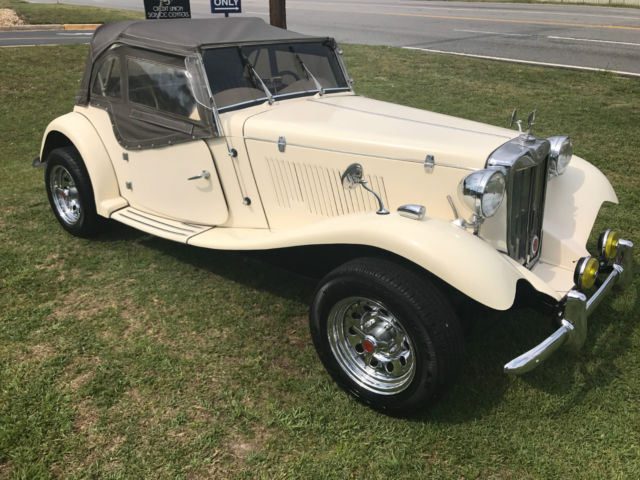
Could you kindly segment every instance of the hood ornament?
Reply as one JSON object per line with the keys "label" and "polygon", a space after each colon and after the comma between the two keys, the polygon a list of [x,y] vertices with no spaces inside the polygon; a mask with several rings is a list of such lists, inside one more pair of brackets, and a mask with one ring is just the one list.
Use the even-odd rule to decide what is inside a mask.
{"label": "hood ornament", "polygon": [[526,131],[523,131],[522,120],[517,119],[517,108],[512,111],[509,123],[509,127],[512,127],[514,123],[517,125],[521,138],[526,141],[531,141],[535,139],[531,134],[534,124],[535,126],[536,111],[535,109],[530,113],[527,119]]}

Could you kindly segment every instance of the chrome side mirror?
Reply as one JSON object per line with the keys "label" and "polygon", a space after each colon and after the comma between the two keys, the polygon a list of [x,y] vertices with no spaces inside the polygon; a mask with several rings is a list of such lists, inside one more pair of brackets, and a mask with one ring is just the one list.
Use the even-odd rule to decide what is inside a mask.
{"label": "chrome side mirror", "polygon": [[384,206],[384,204],[380,196],[367,185],[367,181],[363,179],[364,175],[362,165],[355,163],[348,166],[341,177],[341,181],[344,188],[348,190],[353,190],[359,185],[369,192],[374,195],[378,202],[379,208],[376,213],[380,215],[385,215],[390,213]]}
{"label": "chrome side mirror", "polygon": [[345,189],[352,190],[356,188],[363,180],[363,167],[357,163],[349,165],[342,175],[341,180],[342,184]]}

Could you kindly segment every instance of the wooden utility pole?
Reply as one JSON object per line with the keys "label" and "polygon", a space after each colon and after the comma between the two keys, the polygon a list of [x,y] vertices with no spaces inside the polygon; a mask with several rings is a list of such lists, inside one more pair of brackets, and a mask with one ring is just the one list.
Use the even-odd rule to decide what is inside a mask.
{"label": "wooden utility pole", "polygon": [[286,17],[285,0],[269,0],[270,10],[270,21],[271,25],[282,28],[287,29],[286,21]]}

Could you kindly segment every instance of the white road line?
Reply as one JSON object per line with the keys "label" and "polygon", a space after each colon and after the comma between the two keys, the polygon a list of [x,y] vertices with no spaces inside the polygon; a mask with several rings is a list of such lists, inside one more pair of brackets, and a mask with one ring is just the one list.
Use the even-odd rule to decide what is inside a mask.
{"label": "white road line", "polygon": [[[437,10],[443,10],[452,14],[466,11],[475,13],[491,11],[491,12],[510,15],[523,13],[527,14],[557,16],[566,18],[567,16],[584,17],[595,17],[603,19],[610,19],[615,18],[629,20],[640,20],[635,11],[631,11],[628,15],[617,15],[613,14],[609,15],[605,12],[601,13],[585,13],[577,11],[561,11],[559,12],[532,8],[526,9],[482,8],[476,7],[465,8],[461,7],[459,8],[444,6],[431,6],[421,5],[415,3],[400,4],[400,7],[408,8],[409,12],[414,13],[422,11]],[[330,6],[333,7],[344,6],[345,2],[343,0],[336,2],[304,2],[304,6],[293,5],[287,6],[287,10],[314,10],[306,6],[315,5],[326,7]],[[368,3],[364,2],[351,5],[360,8],[364,11],[375,10],[390,6],[386,3]],[[399,8],[393,5],[392,9]]]}
{"label": "white road line", "polygon": [[601,40],[593,39],[575,38],[571,37],[551,36],[546,37],[550,39],[555,39],[575,41],[579,41],[599,43],[614,44],[623,45],[636,46],[640,46],[640,43],[613,41]]}
{"label": "white road line", "polygon": [[64,36],[92,36],[93,34],[93,30],[92,32],[82,33],[59,33],[55,35]]}
{"label": "white road line", "polygon": [[[556,12],[536,10],[525,10],[517,9],[519,10],[496,9],[494,10],[490,10],[491,12],[509,14],[516,14],[527,13],[540,15],[557,16],[563,17],[565,18],[570,15],[573,15],[577,17],[595,17],[603,19],[618,18],[616,19],[635,20],[640,19],[640,17],[631,16],[613,15],[593,14],[578,12]],[[420,9],[429,10],[447,10],[453,13],[460,11],[468,11],[476,13],[481,12],[487,12],[489,9],[469,8],[457,8],[453,9],[448,7],[419,7]],[[508,17],[500,17],[504,19]]]}
{"label": "white road line", "polygon": [[405,46],[400,48],[412,50],[425,51],[423,52],[445,54],[468,57],[515,63],[562,68],[584,71],[603,72],[609,72],[625,76],[640,77],[640,73],[612,70],[590,67],[554,63],[542,62],[518,59],[498,57],[465,53],[432,49]]}
{"label": "white road line", "polygon": [[458,29],[454,29],[454,31],[461,32],[472,33],[489,34],[498,35],[509,36],[513,36],[530,37],[534,35],[527,34],[505,33],[500,32],[482,31],[478,30]]}

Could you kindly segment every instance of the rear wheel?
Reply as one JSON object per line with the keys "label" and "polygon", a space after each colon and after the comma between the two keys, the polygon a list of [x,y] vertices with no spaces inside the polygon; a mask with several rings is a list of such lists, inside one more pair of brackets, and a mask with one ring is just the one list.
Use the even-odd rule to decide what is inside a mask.
{"label": "rear wheel", "polygon": [[92,185],[86,168],[77,150],[72,147],[65,147],[52,150],[46,158],[45,182],[48,198],[52,209],[61,226],[70,233],[77,236],[86,237],[96,233],[98,226],[98,221]]}
{"label": "rear wheel", "polygon": [[433,284],[408,269],[390,261],[370,258],[354,260],[338,268],[325,277],[318,288],[312,305],[310,319],[311,332],[316,350],[328,371],[341,387],[361,401],[377,409],[392,412],[406,412],[424,407],[455,376],[463,355],[463,335],[458,321],[449,304]]}

